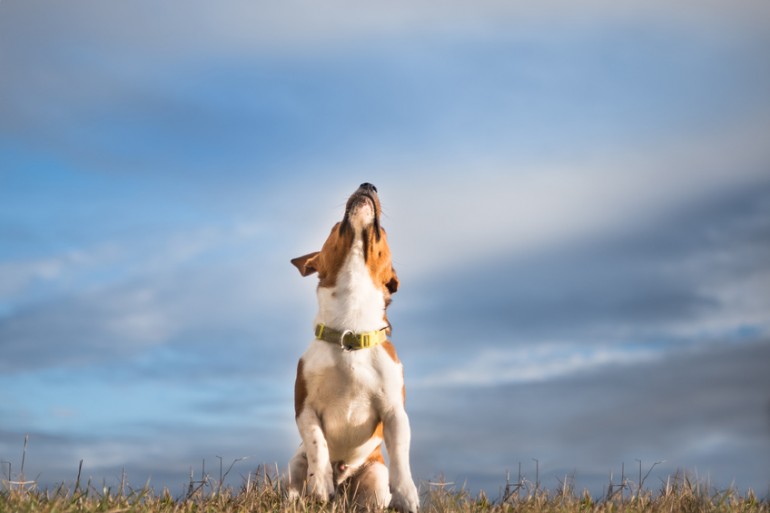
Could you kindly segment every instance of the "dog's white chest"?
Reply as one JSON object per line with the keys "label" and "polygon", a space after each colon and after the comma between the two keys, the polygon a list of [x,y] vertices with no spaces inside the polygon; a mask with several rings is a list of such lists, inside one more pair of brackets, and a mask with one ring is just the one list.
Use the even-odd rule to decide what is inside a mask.
{"label": "dog's white chest", "polygon": [[324,341],[315,341],[302,358],[305,363],[308,390],[307,403],[321,418],[332,461],[344,461],[348,463],[363,459],[382,441],[378,439],[373,440],[372,435],[380,418],[377,411],[383,400],[382,374],[376,368],[375,350],[346,351]]}

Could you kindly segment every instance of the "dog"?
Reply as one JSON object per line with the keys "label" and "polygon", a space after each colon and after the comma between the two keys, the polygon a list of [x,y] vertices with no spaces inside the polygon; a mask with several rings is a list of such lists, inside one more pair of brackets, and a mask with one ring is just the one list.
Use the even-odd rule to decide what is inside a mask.
{"label": "dog", "polygon": [[[404,407],[405,395],[403,368],[389,339],[391,328],[386,315],[386,309],[399,286],[385,232],[381,225],[381,207],[376,187],[365,182],[348,199],[342,221],[335,224],[321,250],[291,260],[303,277],[317,273],[319,281],[317,289],[318,311],[314,324],[315,338],[299,360],[295,384],[295,416],[302,443],[289,464],[289,495],[295,498],[304,493],[325,501],[336,493],[345,493],[355,504],[368,508],[391,507],[404,512],[416,512],[419,507],[418,492],[411,475],[409,456],[411,431],[408,417]],[[387,468],[382,452],[383,440],[391,463]]]}

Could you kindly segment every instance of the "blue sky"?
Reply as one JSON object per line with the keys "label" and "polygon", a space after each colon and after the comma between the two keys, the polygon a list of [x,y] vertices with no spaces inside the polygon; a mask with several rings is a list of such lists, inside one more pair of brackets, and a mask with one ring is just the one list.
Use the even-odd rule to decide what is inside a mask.
{"label": "blue sky", "polygon": [[619,467],[660,461],[654,479],[683,468],[722,486],[768,490],[770,471],[770,85],[768,6],[763,2],[580,2],[331,2],[321,6],[299,2],[69,2],[4,0],[0,4],[0,458],[18,468],[24,435],[30,434],[27,471],[47,484],[74,480],[80,459],[88,476],[118,482],[123,468],[132,481],[182,491],[191,467],[249,457],[235,468],[244,475],[260,464],[285,466],[298,441],[291,403],[296,360],[310,341],[315,283],[300,278],[288,259],[319,248],[351,192],[364,180],[378,185],[401,287],[389,312],[396,346],[406,368],[415,475],[423,482],[439,477],[494,494],[519,462],[532,480],[536,458],[546,487],[572,473],[576,486],[599,492]]}

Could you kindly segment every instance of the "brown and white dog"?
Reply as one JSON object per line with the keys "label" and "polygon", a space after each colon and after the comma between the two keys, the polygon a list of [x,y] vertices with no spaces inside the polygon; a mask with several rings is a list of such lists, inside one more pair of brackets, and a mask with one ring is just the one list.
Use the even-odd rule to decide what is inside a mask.
{"label": "brown and white dog", "polygon": [[[419,497],[411,475],[409,462],[410,428],[404,405],[405,394],[403,368],[388,337],[390,328],[385,312],[399,284],[392,262],[385,232],[380,224],[381,209],[376,187],[365,182],[348,199],[343,220],[334,226],[321,250],[291,260],[304,277],[318,272],[317,296],[319,309],[314,323],[316,337],[299,360],[295,385],[295,416],[302,442],[289,465],[289,494],[294,497],[304,492],[325,501],[337,491],[346,491],[357,505],[380,508],[390,506],[402,511],[415,512],[419,507]],[[390,462],[389,469],[385,465],[381,447],[384,439]]]}

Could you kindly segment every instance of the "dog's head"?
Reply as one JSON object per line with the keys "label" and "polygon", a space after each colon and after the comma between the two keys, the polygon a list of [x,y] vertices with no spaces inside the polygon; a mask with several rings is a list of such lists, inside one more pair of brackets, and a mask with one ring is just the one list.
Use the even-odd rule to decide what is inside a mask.
{"label": "dog's head", "polygon": [[376,187],[369,183],[363,183],[348,199],[343,219],[335,224],[321,250],[290,260],[304,277],[318,272],[319,287],[335,287],[338,273],[346,259],[354,241],[358,238],[362,241],[366,266],[374,284],[382,289],[387,302],[391,294],[397,291],[399,282],[391,261],[391,255],[388,245],[385,231],[381,225],[381,207]]}

